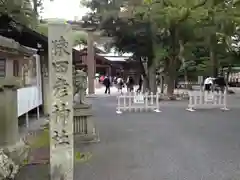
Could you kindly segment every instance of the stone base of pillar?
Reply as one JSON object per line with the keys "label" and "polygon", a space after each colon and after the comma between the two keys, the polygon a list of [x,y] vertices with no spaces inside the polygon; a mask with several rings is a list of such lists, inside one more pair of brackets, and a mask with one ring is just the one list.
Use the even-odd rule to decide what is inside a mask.
{"label": "stone base of pillar", "polygon": [[99,135],[96,129],[95,122],[94,124],[93,117],[92,109],[91,105],[85,104],[78,104],[74,106],[74,131],[75,139],[79,142],[99,142]]}
{"label": "stone base of pillar", "polygon": [[18,172],[21,166],[22,166],[27,163],[30,148],[29,147],[29,146],[25,144],[21,139],[19,142],[14,145],[8,146],[0,149],[0,179],[14,178]]}

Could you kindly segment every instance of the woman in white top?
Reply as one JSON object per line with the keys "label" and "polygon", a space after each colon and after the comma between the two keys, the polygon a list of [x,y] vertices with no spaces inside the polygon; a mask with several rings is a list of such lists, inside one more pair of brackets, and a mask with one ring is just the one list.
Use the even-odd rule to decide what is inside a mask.
{"label": "woman in white top", "polygon": [[208,77],[204,80],[204,90],[206,91],[210,91],[213,85],[213,82],[214,78]]}
{"label": "woman in white top", "polygon": [[122,94],[122,89],[124,85],[123,79],[120,77],[116,79],[118,80],[117,81],[118,93],[120,91]]}

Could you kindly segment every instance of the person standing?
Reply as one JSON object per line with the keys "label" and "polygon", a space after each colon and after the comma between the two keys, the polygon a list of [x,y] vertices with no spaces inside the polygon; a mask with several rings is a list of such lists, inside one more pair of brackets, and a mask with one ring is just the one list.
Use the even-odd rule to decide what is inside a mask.
{"label": "person standing", "polygon": [[100,76],[99,81],[100,83],[104,83],[103,82],[105,78],[106,77],[102,75],[103,76]]}
{"label": "person standing", "polygon": [[139,88],[138,86],[137,92],[141,92],[142,91],[143,77],[141,74],[139,78],[139,84],[138,82]]}
{"label": "person standing", "polygon": [[204,90],[209,92],[209,90],[210,92],[213,85],[213,78],[209,77],[207,77],[204,81]]}
{"label": "person standing", "polygon": [[110,87],[111,83],[109,77],[107,76],[105,76],[105,80],[104,78],[103,83],[106,89],[105,90],[105,94],[108,94],[106,93],[110,94]]}
{"label": "person standing", "polygon": [[124,83],[123,78],[119,77],[118,79],[117,77],[117,81],[118,93],[120,90],[121,94],[123,94],[122,89],[124,85]]}
{"label": "person standing", "polygon": [[129,76],[127,80],[127,86],[128,92],[132,92],[134,89],[134,80],[132,76]]}
{"label": "person standing", "polygon": [[223,94],[226,88],[227,84],[224,77],[222,76],[219,77],[215,78],[214,82],[215,86],[216,84],[217,86]]}
{"label": "person standing", "polygon": [[115,84],[117,84],[117,79],[119,79],[115,76],[113,79],[113,84],[117,85]]}

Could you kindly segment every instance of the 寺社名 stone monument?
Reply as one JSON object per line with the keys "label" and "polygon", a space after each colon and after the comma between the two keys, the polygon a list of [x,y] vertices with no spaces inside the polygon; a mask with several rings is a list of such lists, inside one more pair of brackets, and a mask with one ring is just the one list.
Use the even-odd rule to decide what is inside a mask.
{"label": "\u5bfa\u793e\u540d stone monument", "polygon": [[51,180],[73,180],[74,161],[73,120],[73,91],[72,68],[72,43],[71,38],[72,30],[70,25],[63,23],[50,23],[48,27],[48,32],[49,72],[49,93],[51,93],[49,102],[50,112],[50,168]]}

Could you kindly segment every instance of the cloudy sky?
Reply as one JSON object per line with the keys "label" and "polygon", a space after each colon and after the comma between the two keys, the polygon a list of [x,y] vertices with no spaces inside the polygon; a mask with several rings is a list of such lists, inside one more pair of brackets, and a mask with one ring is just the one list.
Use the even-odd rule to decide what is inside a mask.
{"label": "cloudy sky", "polygon": [[51,0],[44,0],[44,8],[42,16],[44,18],[56,18],[70,20],[74,20],[75,17],[81,18],[87,11],[87,9],[80,6],[80,0],[55,0],[52,2],[49,1]]}

